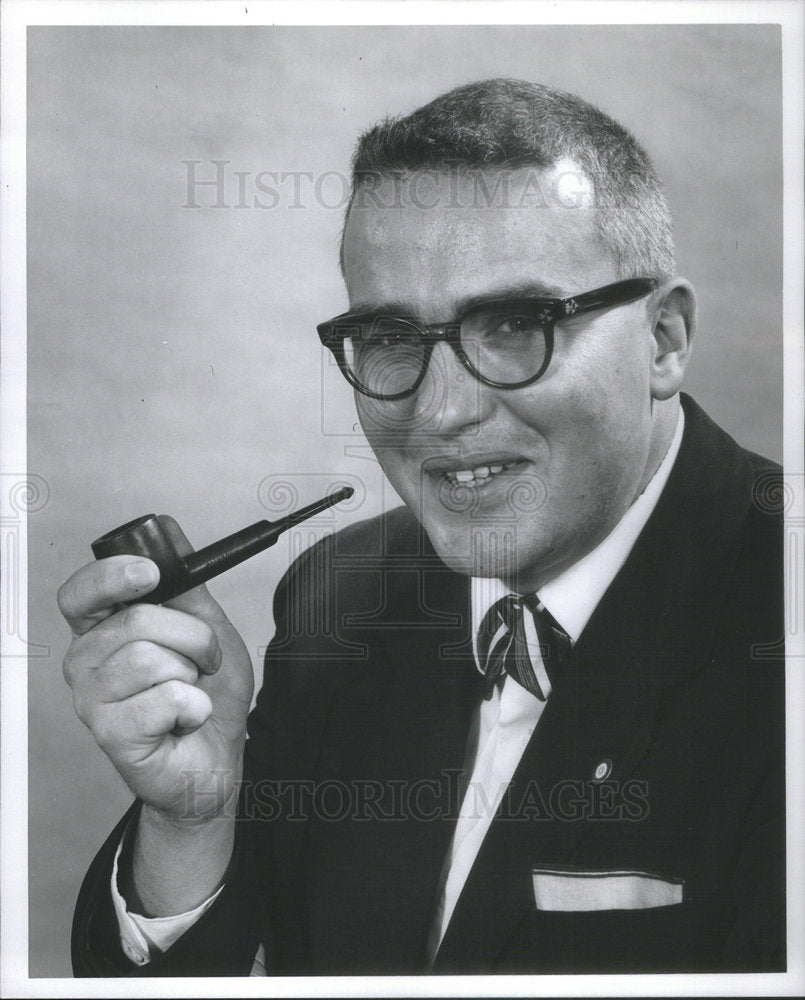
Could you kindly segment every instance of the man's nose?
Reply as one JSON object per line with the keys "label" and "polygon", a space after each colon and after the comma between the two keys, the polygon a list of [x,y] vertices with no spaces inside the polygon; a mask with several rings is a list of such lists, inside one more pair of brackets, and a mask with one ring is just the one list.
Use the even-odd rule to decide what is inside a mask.
{"label": "man's nose", "polygon": [[441,434],[448,435],[456,434],[481,423],[488,417],[494,408],[493,391],[475,378],[462,364],[451,346],[443,342],[437,342],[433,349],[424,378],[416,393],[416,405],[417,423]]}

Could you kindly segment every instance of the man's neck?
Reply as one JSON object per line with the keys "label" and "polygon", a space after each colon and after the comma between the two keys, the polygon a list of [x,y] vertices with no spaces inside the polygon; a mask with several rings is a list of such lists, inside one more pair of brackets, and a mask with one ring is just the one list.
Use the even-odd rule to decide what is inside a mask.
{"label": "man's neck", "polygon": [[651,400],[653,426],[648,457],[645,467],[644,474],[632,499],[632,503],[642,494],[658,470],[672,443],[678,424],[681,406],[680,397],[678,393],[666,400]]}

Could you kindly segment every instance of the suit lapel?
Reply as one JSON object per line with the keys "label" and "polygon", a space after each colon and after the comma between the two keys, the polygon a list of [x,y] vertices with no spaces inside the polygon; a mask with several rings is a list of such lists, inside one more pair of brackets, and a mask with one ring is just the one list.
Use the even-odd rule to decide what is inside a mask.
{"label": "suit lapel", "polygon": [[392,551],[384,572],[382,609],[363,626],[372,628],[370,661],[360,675],[339,691],[331,707],[322,753],[321,781],[337,780],[351,787],[378,788],[384,798],[370,807],[385,817],[379,822],[314,823],[311,829],[309,886],[316,964],[334,971],[359,967],[385,974],[404,971],[423,963],[439,877],[458,809],[458,776],[462,767],[471,714],[478,697],[480,677],[474,667],[469,633],[469,579],[447,570],[430,548],[405,544],[402,556]]}
{"label": "suit lapel", "polygon": [[[625,782],[651,745],[657,711],[665,691],[700,669],[707,662],[727,576],[736,559],[751,489],[751,469],[737,446],[685,397],[686,429],[680,453],[660,501],[622,569],[596,609],[556,685],[468,878],[437,957],[436,971],[490,970],[521,917],[534,908],[530,864],[570,864],[591,824],[550,819],[571,807],[574,790],[588,787],[601,763],[612,781]],[[531,820],[521,818],[531,809]]]}

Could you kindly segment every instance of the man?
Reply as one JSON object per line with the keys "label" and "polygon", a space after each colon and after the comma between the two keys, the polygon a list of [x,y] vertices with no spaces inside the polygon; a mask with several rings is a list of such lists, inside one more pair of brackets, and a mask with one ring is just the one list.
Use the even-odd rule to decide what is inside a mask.
{"label": "man", "polygon": [[300,557],[278,587],[264,683],[246,731],[252,669],[240,638],[203,587],[164,606],[118,607],[153,588],[157,577],[147,560],[120,556],[81,569],[60,591],[60,604],[76,636],[64,665],[78,712],[137,798],[85,879],[76,914],[72,955],[77,975],[776,970],[785,968],[782,671],[769,654],[782,634],[780,523],[755,498],[776,473],[770,463],[739,448],[680,390],[695,327],[694,289],[675,273],[669,218],[658,180],[645,153],[621,127],[576,97],[527,83],[495,79],[457,89],[403,119],[379,124],[359,144],[341,254],[351,309],[318,329],[353,387],[362,428],[405,507],[331,536]]}

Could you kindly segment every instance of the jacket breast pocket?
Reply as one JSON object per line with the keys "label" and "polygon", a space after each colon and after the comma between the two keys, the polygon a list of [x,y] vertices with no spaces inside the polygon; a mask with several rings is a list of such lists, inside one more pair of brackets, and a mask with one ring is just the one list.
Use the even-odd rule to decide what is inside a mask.
{"label": "jacket breast pocket", "polygon": [[496,972],[608,973],[716,971],[725,934],[733,919],[728,901],[715,894],[691,891],[688,883],[671,874],[638,870],[565,870],[545,867],[529,869],[531,908],[522,917],[501,954]]}
{"label": "jacket breast pocket", "polygon": [[534,900],[537,910],[566,912],[573,911],[638,910],[677,905],[684,901],[684,881],[644,871],[617,870],[584,871],[565,869],[533,868],[532,873]]}

